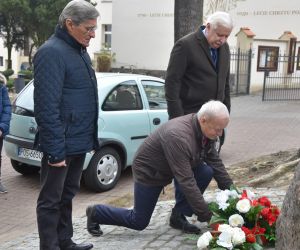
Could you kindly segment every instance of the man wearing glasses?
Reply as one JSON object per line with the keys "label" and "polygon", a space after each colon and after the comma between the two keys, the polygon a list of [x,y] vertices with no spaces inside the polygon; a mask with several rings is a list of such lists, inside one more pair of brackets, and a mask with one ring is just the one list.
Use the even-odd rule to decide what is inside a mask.
{"label": "man wearing glasses", "polygon": [[82,170],[86,152],[99,149],[97,133],[98,105],[97,82],[90,58],[86,51],[91,39],[95,37],[95,30],[99,13],[93,5],[83,0],[73,0],[66,5],[61,14],[54,34],[40,48],[34,58],[34,105],[35,116],[38,126],[38,131],[35,142],[36,148],[43,153],[41,172],[41,189],[37,203],[37,219],[41,250],[85,250],[93,248],[92,244],[83,243],[79,245],[72,241],[73,232],[72,219],[72,200],[79,189]]}

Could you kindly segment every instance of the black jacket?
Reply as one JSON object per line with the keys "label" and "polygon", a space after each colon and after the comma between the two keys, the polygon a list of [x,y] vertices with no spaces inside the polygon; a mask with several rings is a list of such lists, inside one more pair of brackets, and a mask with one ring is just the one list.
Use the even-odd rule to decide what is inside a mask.
{"label": "black jacket", "polygon": [[167,71],[165,83],[166,97],[168,105],[168,111],[170,119],[187,114],[197,112],[206,101],[213,100],[218,100],[224,103],[230,112],[230,90],[229,83],[230,61],[230,52],[227,42],[218,49],[218,60],[217,67],[214,66],[211,56],[208,42],[201,29],[178,40],[172,50]]}

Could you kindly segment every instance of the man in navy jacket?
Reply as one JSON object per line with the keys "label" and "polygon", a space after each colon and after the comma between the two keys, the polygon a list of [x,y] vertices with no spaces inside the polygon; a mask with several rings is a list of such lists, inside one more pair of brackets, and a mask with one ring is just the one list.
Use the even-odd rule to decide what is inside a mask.
{"label": "man in navy jacket", "polygon": [[86,152],[97,150],[99,146],[97,133],[98,105],[97,82],[90,58],[85,48],[89,46],[90,39],[95,37],[95,31],[99,14],[93,5],[83,0],[73,0],[66,5],[61,14],[54,34],[40,48],[34,58],[34,106],[35,116],[38,126],[38,133],[36,137],[37,149],[43,152],[41,172],[41,189],[37,203],[37,218],[40,241],[40,249],[44,250],[75,249],[81,250],[93,248],[93,244],[77,244],[72,241],[73,232],[72,221],[72,200],[79,189],[82,170]]}

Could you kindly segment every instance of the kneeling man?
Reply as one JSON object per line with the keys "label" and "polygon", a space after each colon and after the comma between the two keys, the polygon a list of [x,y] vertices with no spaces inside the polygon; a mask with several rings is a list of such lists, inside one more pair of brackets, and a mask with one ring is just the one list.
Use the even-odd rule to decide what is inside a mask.
{"label": "kneeling man", "polygon": [[223,129],[229,124],[229,113],[225,105],[219,101],[209,101],[203,105],[197,114],[190,114],[173,119],[162,125],[143,142],[136,154],[132,167],[134,182],[134,205],[133,209],[120,208],[104,205],[97,205],[89,206],[86,211],[87,215],[87,229],[89,233],[95,236],[100,236],[102,233],[100,225],[114,225],[121,226],[137,230],[142,230],[146,228],[149,223],[156,204],[163,187],[171,183],[174,177],[175,178],[187,202],[182,202],[187,204],[178,216],[181,218],[174,218],[172,227],[185,231],[185,225],[186,216],[192,216],[193,213],[197,215],[199,221],[204,222],[209,221],[212,215],[203,197],[203,193],[213,177],[215,179],[220,189],[229,189],[232,182],[225,168],[214,147],[215,139],[222,134]]}

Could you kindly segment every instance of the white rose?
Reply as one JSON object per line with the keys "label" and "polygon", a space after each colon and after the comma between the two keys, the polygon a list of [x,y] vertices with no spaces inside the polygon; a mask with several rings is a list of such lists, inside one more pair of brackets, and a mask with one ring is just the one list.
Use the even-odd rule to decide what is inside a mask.
{"label": "white rose", "polygon": [[226,248],[231,249],[233,248],[233,245],[231,241],[232,237],[231,233],[229,232],[222,232],[219,236],[217,242],[218,245]]}
{"label": "white rose", "polygon": [[245,234],[241,228],[235,227],[237,228],[233,228],[233,230],[232,241],[233,245],[238,245],[242,244],[246,241],[246,237]]}
{"label": "white rose", "polygon": [[209,243],[212,239],[213,238],[210,232],[206,232],[202,234],[199,238],[197,242],[197,246],[199,250],[204,249],[206,249],[209,245]]}
{"label": "white rose", "polygon": [[233,227],[239,227],[243,225],[244,224],[244,220],[242,216],[238,214],[233,214],[235,215],[231,215],[228,220],[230,226]]}
{"label": "white rose", "polygon": [[219,225],[217,230],[220,232],[231,232],[232,231],[232,227],[230,225],[226,224],[221,224]]}
{"label": "white rose", "polygon": [[247,199],[241,199],[243,200],[239,200],[236,205],[236,209],[241,213],[246,213],[250,210],[251,206],[251,204],[249,200]]}

